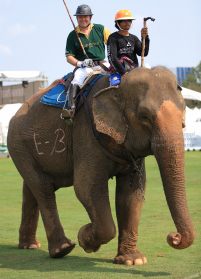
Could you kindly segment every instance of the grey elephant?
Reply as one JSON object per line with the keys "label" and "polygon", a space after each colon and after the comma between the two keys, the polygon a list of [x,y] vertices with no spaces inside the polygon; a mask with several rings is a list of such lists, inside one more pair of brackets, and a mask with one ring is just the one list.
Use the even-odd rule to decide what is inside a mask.
{"label": "grey elephant", "polygon": [[90,92],[86,102],[86,110],[83,105],[75,115],[73,126],[68,126],[60,117],[61,109],[40,103],[41,94],[37,94],[30,100],[25,102],[10,122],[8,137],[8,149],[15,164],[24,181],[23,188],[22,218],[19,233],[19,248],[39,248],[40,244],[36,237],[37,224],[40,210],[46,232],[50,257],[55,258],[65,256],[75,247],[75,243],[66,237],[59,219],[55,198],[55,191],[60,188],[74,185],[76,195],[87,211],[91,221],[80,229],[78,236],[79,245],[87,252],[94,252],[116,236],[116,229],[111,213],[108,192],[108,180],[116,175],[116,210],[118,225],[118,251],[114,261],[119,264],[134,265],[146,264],[147,258],[137,249],[138,231],[138,226],[145,193],[145,172],[144,157],[154,154],[159,167],[167,201],[172,217],[177,229],[177,233],[170,233],[167,238],[169,245],[177,249],[185,249],[193,243],[195,235],[194,227],[190,218],[186,199],[184,167],[184,144],[182,130],[184,119],[185,104],[175,76],[164,67],[156,67],[152,69],[138,68],[128,73],[121,83],[119,87],[109,87],[108,75],[100,78]]}

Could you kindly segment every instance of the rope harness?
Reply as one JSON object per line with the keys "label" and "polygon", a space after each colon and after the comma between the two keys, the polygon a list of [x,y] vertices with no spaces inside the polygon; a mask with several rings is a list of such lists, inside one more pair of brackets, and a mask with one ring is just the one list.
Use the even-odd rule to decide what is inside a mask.
{"label": "rope harness", "polygon": [[138,158],[136,161],[132,154],[131,155],[131,161],[125,160],[121,158],[117,157],[106,150],[100,143],[98,139],[95,135],[93,127],[92,122],[89,111],[89,108],[87,102],[86,97],[82,95],[86,115],[88,124],[89,126],[92,137],[94,139],[97,146],[103,153],[105,155],[112,160],[120,164],[130,164],[130,187],[132,187],[134,173],[137,173],[139,178],[139,188],[142,194],[143,201],[145,202],[144,187],[143,188],[142,178],[144,167],[143,160],[140,165],[141,166],[137,166],[137,164]]}
{"label": "rope harness", "polygon": [[[140,164],[138,167],[137,163],[139,159],[136,160],[132,154],[131,152],[130,157],[131,160],[126,160],[118,157],[112,154],[103,147],[100,143],[98,139],[95,135],[94,128],[93,130],[92,120],[91,118],[86,96],[84,95],[84,91],[88,89],[88,94],[92,88],[95,84],[96,78],[92,77],[80,91],[78,95],[76,96],[76,100],[79,99],[79,103],[78,107],[79,107],[84,103],[85,112],[87,120],[88,126],[89,126],[91,135],[94,140],[94,141],[97,146],[102,152],[104,155],[111,159],[111,160],[123,165],[128,164],[130,165],[130,187],[132,187],[133,181],[133,177],[134,173],[137,173],[139,180],[139,190],[141,191],[143,200],[145,203],[145,198],[144,189],[142,181],[143,172],[144,170],[144,165],[142,160]],[[63,83],[64,84],[68,87],[73,77],[73,73],[65,80],[59,80],[59,83]],[[68,90],[67,88],[66,100],[64,101],[64,105],[63,110],[66,106],[66,103],[68,99]],[[36,96],[36,97],[40,96],[40,94]],[[44,92],[41,93],[44,94]]]}
{"label": "rope harness", "polygon": [[144,189],[142,181],[142,177],[144,168],[143,162],[140,163],[142,164],[138,167],[136,163],[136,161],[133,156],[131,153],[131,156],[132,162],[131,166],[133,169],[133,171],[131,171],[130,186],[131,187],[132,187],[132,183],[134,171],[135,173],[136,171],[139,177],[139,188],[142,194],[143,201],[145,202],[145,198]]}
{"label": "rope harness", "polygon": [[[130,71],[130,70],[134,69],[134,62],[129,58],[125,56],[122,56],[119,61],[126,70],[126,71]],[[116,69],[115,70],[113,66],[110,66],[108,69],[111,74],[113,74],[117,72]]]}

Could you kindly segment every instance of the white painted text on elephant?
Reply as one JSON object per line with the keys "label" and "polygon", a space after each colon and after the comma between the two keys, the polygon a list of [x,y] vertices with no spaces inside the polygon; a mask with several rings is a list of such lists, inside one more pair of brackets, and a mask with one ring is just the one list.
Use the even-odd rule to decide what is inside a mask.
{"label": "white painted text on elephant", "polygon": [[[53,146],[51,150],[50,155],[53,155],[54,152],[59,153],[61,153],[65,151],[66,150],[66,146],[64,141],[65,135],[64,130],[60,128],[55,131],[54,134],[56,134],[56,137],[53,143]],[[43,148],[44,145],[51,144],[48,140],[44,142],[45,143],[40,142],[40,134],[34,133],[34,141],[37,153],[39,154],[37,155],[44,155]],[[63,147],[62,148],[58,150],[56,149],[57,143],[61,143],[59,144]],[[60,137],[59,139],[59,135],[60,133]]]}

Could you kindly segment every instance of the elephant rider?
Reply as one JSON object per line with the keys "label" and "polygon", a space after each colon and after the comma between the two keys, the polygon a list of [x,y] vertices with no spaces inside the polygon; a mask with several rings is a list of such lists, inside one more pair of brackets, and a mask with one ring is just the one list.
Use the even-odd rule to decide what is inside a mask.
{"label": "elephant rider", "polygon": [[78,68],[75,72],[74,77],[71,83],[72,85],[70,91],[70,99],[71,99],[68,110],[71,121],[74,115],[76,106],[75,102],[75,98],[79,91],[80,87],[83,83],[86,77],[86,75],[94,71],[100,71],[105,72],[103,68],[99,65],[101,60],[105,67],[110,67],[109,63],[103,61],[105,57],[105,44],[107,44],[108,38],[111,33],[107,28],[100,24],[91,24],[92,13],[91,8],[87,5],[81,5],[77,7],[75,16],[77,17],[78,25],[76,28],[83,45],[86,53],[89,59],[84,59],[86,58],[80,45],[74,29],[68,36],[66,46],[66,51],[65,51],[67,62],[74,66]]}
{"label": "elephant rider", "polygon": [[[108,59],[110,63],[113,68],[113,70],[121,74],[123,78],[128,72],[128,71],[135,67],[138,67],[138,62],[137,55],[141,56],[142,48],[142,42],[138,38],[138,37],[128,32],[132,25],[132,21],[136,19],[132,15],[130,11],[126,10],[121,10],[116,13],[115,18],[115,27],[119,30],[111,34],[108,39]],[[148,27],[142,28],[141,32],[141,36],[145,36],[145,51],[144,56],[148,56],[149,46],[149,42],[150,42],[148,34]],[[121,64],[122,60],[125,61],[124,66]],[[125,67],[125,63],[127,66],[129,67]],[[130,63],[130,68],[129,66]]]}

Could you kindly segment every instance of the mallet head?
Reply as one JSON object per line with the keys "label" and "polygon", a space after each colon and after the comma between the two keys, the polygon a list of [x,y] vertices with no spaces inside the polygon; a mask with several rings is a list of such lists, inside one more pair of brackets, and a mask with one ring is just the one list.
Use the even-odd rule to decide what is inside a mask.
{"label": "mallet head", "polygon": [[147,17],[143,19],[145,20],[143,21],[146,21],[150,19],[150,20],[155,21],[155,19],[151,17]]}

